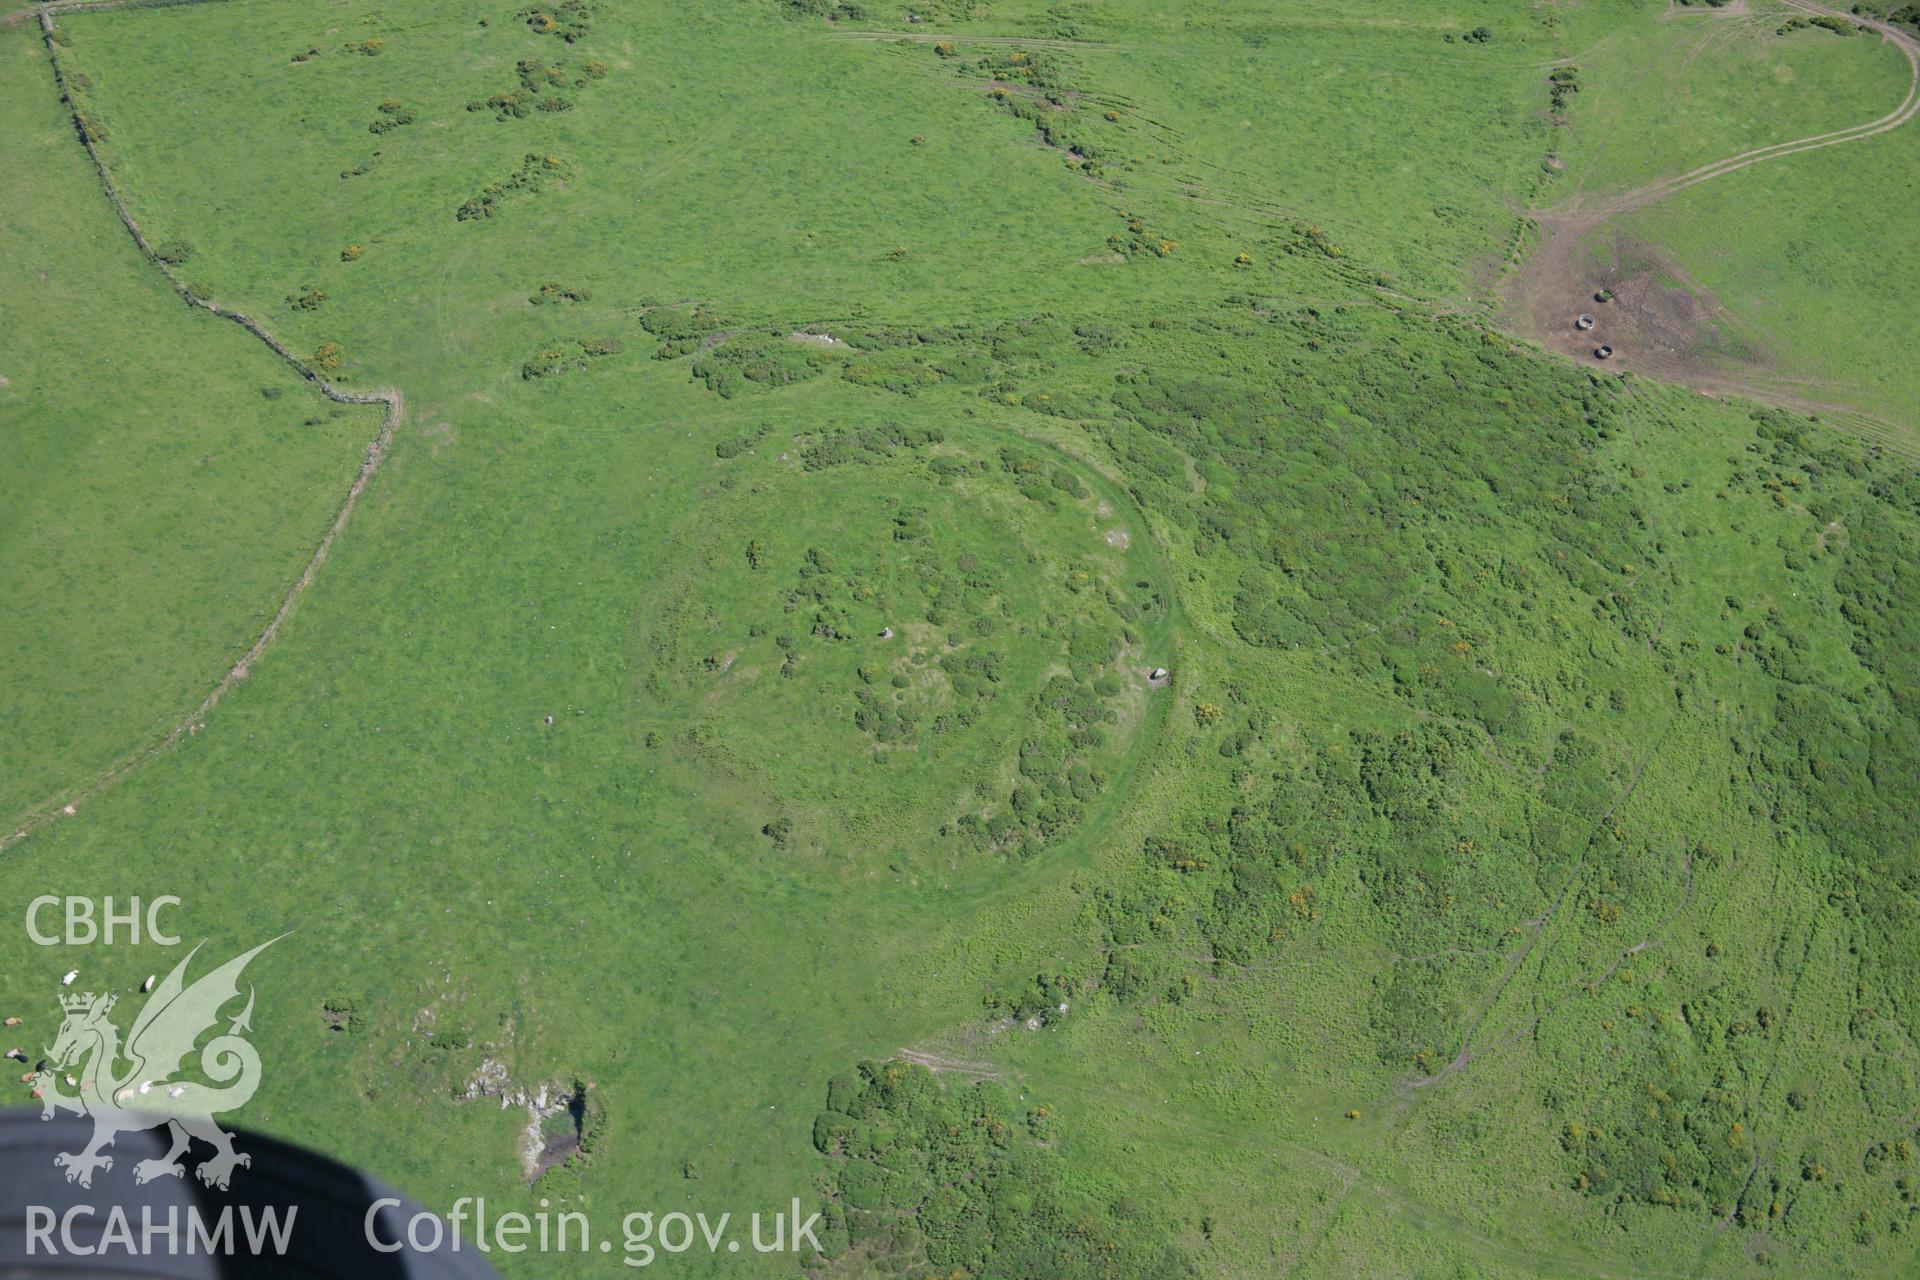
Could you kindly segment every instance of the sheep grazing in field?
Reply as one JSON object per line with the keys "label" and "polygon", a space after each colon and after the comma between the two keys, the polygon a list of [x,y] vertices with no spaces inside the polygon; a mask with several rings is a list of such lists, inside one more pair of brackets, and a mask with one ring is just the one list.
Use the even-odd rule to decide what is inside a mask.
{"label": "sheep grazing in field", "polygon": [[21,1025],[22,1019],[16,1016],[10,1016],[4,1020],[4,1026],[10,1028]]}
{"label": "sheep grazing in field", "polygon": [[73,982],[77,979],[79,971],[75,969],[67,972],[61,980],[61,986],[71,986]]}
{"label": "sheep grazing in field", "polygon": [[9,1049],[5,1055],[6,1059],[21,1061],[26,1061],[26,1056],[23,1049],[17,1047]]}
{"label": "sheep grazing in field", "polygon": [[144,981],[140,988],[142,994],[150,993],[153,989],[157,980],[157,975],[151,975]]}

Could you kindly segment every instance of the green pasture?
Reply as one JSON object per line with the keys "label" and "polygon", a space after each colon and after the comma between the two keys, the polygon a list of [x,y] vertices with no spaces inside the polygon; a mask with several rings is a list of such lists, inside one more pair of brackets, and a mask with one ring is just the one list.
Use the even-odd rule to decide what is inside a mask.
{"label": "green pasture", "polygon": [[7,464],[0,472],[0,595],[7,621],[0,634],[6,677],[0,684],[0,825],[7,827],[68,799],[94,776],[173,730],[248,647],[291,587],[329,522],[378,427],[377,410],[331,404],[235,326],[185,307],[140,255],[103,198],[56,95],[44,52],[24,27],[1,38],[12,198],[0,223],[0,331],[4,331],[0,419]]}
{"label": "green pasture", "polygon": [[1915,249],[1897,230],[1897,213],[1913,196],[1920,137],[1910,126],[1878,136],[1761,164],[1684,191],[1630,216],[1623,225],[1629,232],[1663,247],[1758,336],[1769,362],[1768,381],[1781,395],[1842,411],[1862,411],[1873,420],[1858,426],[1865,439],[1894,435],[1911,443],[1911,408],[1920,392],[1910,363],[1894,357],[1878,335],[1898,333],[1920,300],[1913,287]]}
{"label": "green pasture", "polygon": [[1870,33],[1844,37],[1815,26],[1780,34],[1781,25],[1806,13],[1772,0],[1758,0],[1743,6],[1672,5],[1653,2],[1596,6],[1594,15],[1576,11],[1567,56],[1578,69],[1580,85],[1559,152],[1568,172],[1554,195],[1590,203],[1748,150],[1859,125],[1890,112],[1904,99],[1911,69],[1899,51]]}
{"label": "green pasture", "polygon": [[[440,1208],[478,1194],[503,1207],[752,1213],[800,1199],[827,1212],[825,1276],[1895,1277],[1915,1264],[1914,713],[1920,477],[1839,423],[1566,365],[1471,318],[1533,203],[1619,187],[1874,106],[1895,55],[1819,30],[1763,39],[1742,16],[1629,5],[982,6],[556,7],[589,25],[571,44],[510,6],[256,0],[61,16],[60,53],[117,184],[151,238],[191,242],[183,277],[362,387],[397,386],[407,403],[390,455],[279,638],[199,730],[5,854],[5,910],[43,894],[179,895],[181,931],[219,957],[287,932],[253,967],[264,1086],[240,1121],[362,1165]],[[0,37],[29,198],[4,217],[0,410],[24,442],[0,482],[9,715],[14,808],[84,782],[205,694],[302,564],[375,429],[371,410],[337,416],[240,329],[180,305],[117,227],[27,26]],[[1745,170],[1639,212],[1631,224],[1778,341],[1783,368],[1899,396],[1836,309],[1896,332],[1898,284],[1865,247],[1898,238],[1905,132]],[[0,1000],[45,1044],[61,972],[125,993],[178,957],[154,945],[59,953],[0,932]],[[586,1086],[592,1149],[532,1181],[520,1163],[527,1113],[477,1088],[493,1072],[520,1086]],[[796,1274],[793,1262],[696,1254],[659,1264],[684,1274]],[[607,1274],[608,1258],[496,1257],[507,1276]],[[1549,73],[1572,57],[1582,82],[1566,128],[1551,121]],[[1856,204],[1801,199],[1814,173]],[[1637,125],[1633,101],[1680,105]]]}

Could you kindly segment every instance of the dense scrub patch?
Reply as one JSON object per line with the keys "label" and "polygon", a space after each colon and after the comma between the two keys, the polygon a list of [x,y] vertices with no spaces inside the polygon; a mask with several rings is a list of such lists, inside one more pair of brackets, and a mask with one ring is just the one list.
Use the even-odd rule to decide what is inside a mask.
{"label": "dense scrub patch", "polygon": [[524,7],[515,14],[536,34],[553,35],[571,45],[581,39],[591,30],[595,7],[589,0],[557,0],[557,3],[543,3]]}
{"label": "dense scrub patch", "polygon": [[558,282],[549,281],[542,284],[528,299],[531,304],[537,306],[552,304],[575,304],[589,302],[592,297],[591,290],[581,286],[564,286]]}
{"label": "dense scrub patch", "polygon": [[749,387],[775,388],[810,379],[832,362],[828,356],[795,343],[784,330],[776,333],[754,332],[730,337],[696,356],[691,365],[692,375],[724,398],[731,398]]}
{"label": "dense scrub patch", "polygon": [[[1231,303],[1190,333],[1232,363],[1233,376],[1207,373],[1184,342],[1150,326],[1087,337],[1044,317],[963,339],[989,352],[982,394],[1065,420],[1104,444],[1143,506],[1156,513],[1238,651],[1232,664],[1189,693],[1192,795],[1148,828],[1134,873],[1083,886],[1104,936],[1100,964],[1076,960],[992,1002],[1046,1022],[1060,1002],[1181,1008],[1214,979],[1273,963],[1329,927],[1392,939],[1393,957],[1372,979],[1365,1020],[1382,1067],[1418,1078],[1471,1069],[1486,1040],[1510,1044],[1529,1022],[1480,1024],[1503,963],[1550,932],[1581,955],[1539,997],[1536,1034],[1572,1063],[1603,1052],[1604,1072],[1540,1085],[1572,1187],[1599,1199],[1700,1214],[1810,1241],[1844,1228],[1864,1243],[1905,1230],[1913,1203],[1898,1147],[1918,1097],[1897,1065],[1914,1051],[1916,944],[1898,922],[1920,885],[1899,828],[1920,818],[1908,619],[1920,514],[1914,472],[1788,414],[1757,410],[1723,456],[1686,442],[1675,401],[1537,361],[1478,329],[1346,309],[1284,313]],[[1729,966],[1721,933],[1678,956],[1697,903],[1760,849],[1820,881],[1858,947],[1858,1089],[1872,1115],[1857,1157],[1874,1177],[1840,1185],[1832,1131],[1860,1132],[1861,1115],[1808,1130],[1779,1099],[1781,1040],[1799,1015],[1779,995],[1800,955],[1784,937]],[[1727,777],[1730,797],[1695,790],[1643,811],[1633,801],[1668,733]],[[1301,687],[1268,670],[1310,670],[1351,699],[1327,724],[1288,709]],[[1728,572],[1735,558],[1760,564],[1752,580]],[[1734,688],[1746,715],[1720,719]]]}
{"label": "dense scrub patch", "polygon": [[381,102],[377,108],[378,114],[368,127],[369,131],[377,136],[414,123],[417,118],[417,112],[411,107],[404,105],[398,100],[389,98]]}
{"label": "dense scrub patch", "polygon": [[461,222],[491,218],[510,201],[541,192],[551,181],[566,177],[568,165],[557,156],[528,153],[517,168],[504,179],[487,185],[480,193],[464,202],[456,211],[456,219]]}
{"label": "dense scrub patch", "polygon": [[594,362],[620,353],[624,347],[619,339],[609,337],[560,339],[543,344],[522,366],[522,379],[533,380],[586,369]]}
{"label": "dense scrub patch", "polygon": [[829,1167],[828,1272],[863,1266],[892,1274],[1047,1276],[1070,1280],[1123,1276],[1141,1280],[1172,1280],[1197,1274],[1191,1260],[1171,1237],[1163,1221],[1125,1195],[1078,1177],[1061,1150],[1064,1124],[1049,1106],[1016,1100],[1005,1088],[988,1080],[946,1090],[926,1067],[892,1060],[868,1063],[829,1082],[825,1108],[814,1122],[814,1144],[834,1161]]}
{"label": "dense scrub patch", "polygon": [[525,119],[535,111],[554,113],[572,110],[575,102],[562,93],[562,89],[579,89],[606,77],[609,65],[601,59],[586,59],[576,67],[564,62],[549,62],[537,56],[527,56],[516,62],[517,87],[494,92],[484,99],[474,99],[465,104],[468,112],[493,112],[497,120]]}

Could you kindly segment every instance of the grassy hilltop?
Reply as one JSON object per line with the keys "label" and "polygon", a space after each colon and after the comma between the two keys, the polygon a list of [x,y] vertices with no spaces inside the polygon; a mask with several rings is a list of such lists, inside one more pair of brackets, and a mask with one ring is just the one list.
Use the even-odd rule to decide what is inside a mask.
{"label": "grassy hilltop", "polygon": [[[825,1207],[823,1276],[1900,1276],[1913,1272],[1920,1196],[1920,860],[1920,487],[1908,360],[1848,330],[1864,315],[1891,337],[1909,292],[1913,125],[1761,163],[1652,199],[1669,175],[1896,112],[1910,84],[1903,44],[1784,3],[1116,4],[517,4],[252,0],[76,12],[0,30],[0,94],[21,201],[0,222],[0,426],[18,466],[0,474],[0,572],[10,606],[0,829],[61,815],[1,852],[9,911],[39,894],[180,895],[185,932],[224,956],[291,929],[256,965],[264,1086],[239,1122],[326,1148],[427,1200],[625,1209]],[[333,405],[243,329],[181,304],[119,225],[74,129],[194,296],[253,318],[337,387],[405,396],[391,449],[273,642],[190,734],[94,785],[168,733],[247,649],[301,574],[381,425],[377,408]],[[505,1082],[584,1088],[586,1150],[528,1179],[525,1110],[472,1094]],[[42,1037],[55,957],[0,933],[0,999]],[[126,990],[175,957],[148,946],[89,955],[86,982]],[[796,1274],[795,1261],[691,1254],[657,1263],[691,1274]],[[507,1275],[605,1273],[602,1256],[495,1258]],[[1567,329],[1558,288],[1600,311],[1613,363]]]}

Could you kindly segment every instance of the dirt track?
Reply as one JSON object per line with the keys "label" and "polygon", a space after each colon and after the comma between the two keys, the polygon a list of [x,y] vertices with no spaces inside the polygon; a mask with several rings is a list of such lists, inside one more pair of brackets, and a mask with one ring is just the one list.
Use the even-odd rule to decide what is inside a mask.
{"label": "dirt track", "polygon": [[[362,492],[382,465],[404,411],[404,397],[394,388],[352,393],[338,388],[251,317],[197,297],[156,253],[128,209],[84,124],[76,114],[71,121],[89,156],[107,198],[148,263],[160,271],[184,303],[238,323],[332,401],[345,404],[384,404],[383,421],[334,517],[263,630],[206,696],[159,739],[141,746],[78,789],[35,806],[16,830],[0,837],[2,851],[60,817],[70,815],[145,762],[200,727],[202,721],[234,685],[246,678],[324,565],[336,540],[349,522]],[[39,11],[43,40],[64,100],[71,101],[53,43],[55,8]],[[118,7],[113,3],[85,3],[61,7],[66,11]]]}
{"label": "dirt track", "polygon": [[[1527,212],[1542,234],[1540,244],[1500,288],[1500,308],[1515,331],[1588,365],[1598,344],[1611,343],[1619,353],[1608,366],[1647,372],[1714,395],[1741,395],[1828,417],[1876,443],[1910,453],[1916,448],[1901,429],[1847,408],[1824,403],[1813,384],[1797,383],[1771,370],[1767,355],[1769,335],[1737,321],[1710,293],[1687,278],[1678,263],[1616,231],[1607,235],[1614,219],[1689,188],[1760,163],[1872,137],[1903,126],[1920,114],[1920,40],[1884,21],[1847,15],[1809,0],[1783,0],[1808,14],[1839,17],[1873,30],[1898,47],[1910,63],[1910,81],[1902,101],[1885,115],[1855,126],[1747,150],[1588,205],[1577,195],[1559,208]],[[1576,330],[1572,319],[1582,312],[1592,312],[1600,323],[1591,331]],[[1597,269],[1586,255],[1597,246],[1605,247],[1613,261]],[[1611,304],[1597,304],[1593,296],[1601,286],[1614,292]]]}
{"label": "dirt track", "polygon": [[1648,204],[1691,186],[1765,161],[1874,136],[1899,127],[1920,114],[1920,42],[1899,28],[1880,20],[1843,14],[1807,0],[1783,0],[1790,6],[1815,15],[1840,17],[1880,32],[1884,39],[1894,43],[1907,57],[1911,70],[1908,92],[1900,105],[1886,115],[1865,124],[1764,147],[1757,148],[1639,188],[1610,203],[1603,212],[1609,215]]}
{"label": "dirt track", "polygon": [[[1790,6],[1811,14],[1840,17],[1876,31],[1899,47],[1912,67],[1907,95],[1893,111],[1865,124],[1752,149],[1643,186],[1588,209],[1577,200],[1563,210],[1530,212],[1545,232],[1544,241],[1510,283],[1504,305],[1524,333],[1575,358],[1589,355],[1594,344],[1605,341],[1608,318],[1593,332],[1574,331],[1563,321],[1582,308],[1586,287],[1575,282],[1558,289],[1539,287],[1542,280],[1578,282],[1588,275],[1577,261],[1576,244],[1622,213],[1649,205],[1687,188],[1763,162],[1870,137],[1901,127],[1920,113],[1920,41],[1885,21],[1844,14],[1809,0],[1783,0]],[[386,405],[384,420],[335,516],[265,628],[203,700],[159,740],[143,746],[76,791],[36,806],[18,829],[0,838],[2,851],[107,789],[137,766],[187,735],[262,655],[326,561],[336,538],[347,527],[361,494],[383,462],[404,411],[404,399],[395,388],[368,392],[342,392],[251,317],[195,297],[153,250],[115,186],[89,134],[76,116],[73,122],[111,204],[149,263],[161,272],[184,302],[237,322],[334,402]],[[1638,353],[1634,365],[1708,392],[1732,392],[1800,407],[1832,410],[1724,370],[1709,370],[1680,345],[1670,344],[1667,349]],[[48,54],[64,96],[67,87],[52,44],[55,14],[122,7],[128,0],[74,0],[37,10]],[[839,31],[841,38],[938,40],[935,34]],[[1075,47],[1083,42],[971,37],[970,42]],[[1868,418],[1865,432],[1887,444],[1890,429]],[[1696,324],[1711,323],[1713,307],[1709,300]],[[24,10],[4,15],[10,26],[31,12]]]}
{"label": "dirt track", "polygon": [[1566,218],[1598,221],[1654,202],[1686,188],[1765,161],[1867,138],[1898,128],[1920,114],[1920,42],[1895,25],[1876,19],[1845,14],[1808,0],[1782,0],[1785,4],[1813,15],[1841,18],[1879,32],[1885,41],[1893,43],[1907,58],[1911,68],[1908,90],[1901,103],[1885,115],[1867,123],[1756,148],[1642,186],[1589,209],[1576,199],[1570,206],[1556,211],[1534,211],[1532,216],[1540,220]]}

